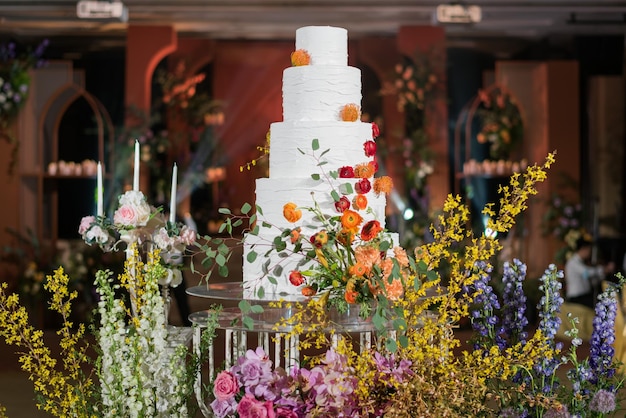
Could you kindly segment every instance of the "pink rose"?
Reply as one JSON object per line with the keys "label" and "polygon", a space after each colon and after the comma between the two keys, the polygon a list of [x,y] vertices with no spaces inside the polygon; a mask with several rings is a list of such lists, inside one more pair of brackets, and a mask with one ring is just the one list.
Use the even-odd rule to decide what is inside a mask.
{"label": "pink rose", "polygon": [[138,217],[134,207],[130,205],[123,205],[115,211],[114,216],[114,223],[119,225],[126,226],[130,226],[134,227],[138,225]]}
{"label": "pink rose", "polygon": [[275,415],[273,407],[273,403],[270,401],[263,402],[258,400],[248,393],[247,395],[243,397],[239,403],[237,410],[240,418],[275,418]]}
{"label": "pink rose", "polygon": [[180,237],[182,242],[186,245],[192,245],[196,240],[196,232],[190,228],[186,226],[183,226],[180,233]]}
{"label": "pink rose", "polygon": [[228,371],[221,371],[217,376],[214,382],[213,392],[216,398],[221,401],[227,400],[233,397],[240,390],[239,385],[236,378],[233,374]]}
{"label": "pink rose", "polygon": [[94,216],[86,216],[81,219],[80,225],[78,231],[81,236],[85,234],[86,232],[96,220]]}
{"label": "pink rose", "polygon": [[278,407],[276,413],[276,418],[298,418],[298,414],[293,410],[286,407]]}

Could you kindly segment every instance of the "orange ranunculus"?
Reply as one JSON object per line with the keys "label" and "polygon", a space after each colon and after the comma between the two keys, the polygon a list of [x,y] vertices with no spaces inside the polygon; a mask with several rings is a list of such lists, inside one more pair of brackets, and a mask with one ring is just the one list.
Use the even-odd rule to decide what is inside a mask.
{"label": "orange ranunculus", "polygon": [[300,239],[300,233],[301,229],[299,227],[294,229],[290,232],[290,241],[293,245],[294,244]]}
{"label": "orange ranunculus", "polygon": [[324,245],[328,242],[328,234],[326,230],[321,230],[314,235],[314,244],[318,247],[320,247]]}
{"label": "orange ranunculus", "polygon": [[361,239],[364,241],[369,241],[375,238],[383,229],[381,226],[379,221],[375,220],[371,220],[366,223],[362,228],[361,233]]}
{"label": "orange ranunculus", "polygon": [[360,114],[360,108],[357,104],[352,103],[344,105],[340,112],[340,117],[342,121],[349,122],[354,122],[359,120]]}
{"label": "orange ranunculus", "polygon": [[371,269],[372,266],[380,262],[381,255],[378,249],[368,245],[363,245],[355,248],[355,257],[358,262],[364,264],[366,267]]}
{"label": "orange ranunculus", "polygon": [[306,286],[301,289],[301,291],[302,295],[308,297],[314,296],[317,292],[316,289],[311,286]]}
{"label": "orange ranunculus", "polygon": [[343,229],[337,233],[336,237],[336,241],[345,246],[350,246],[354,238],[355,232],[356,231]]}
{"label": "orange ranunculus", "polygon": [[299,49],[291,53],[291,60],[292,66],[302,66],[309,65],[310,63],[311,58],[309,54],[306,50],[302,49]]}
{"label": "orange ranunculus", "polygon": [[305,281],[304,277],[300,271],[295,270],[290,272],[289,279],[290,283],[295,286],[299,286],[303,284]]}
{"label": "orange ranunculus", "polygon": [[352,304],[356,303],[356,299],[358,295],[357,291],[355,289],[355,284],[353,280],[349,280],[347,284],[346,285],[346,289],[344,295],[345,300],[350,304]]}
{"label": "orange ranunculus", "polygon": [[389,195],[393,188],[393,182],[390,176],[382,176],[375,179],[374,180],[373,188],[375,193],[379,195],[382,193]]}
{"label": "orange ranunculus", "polygon": [[349,267],[349,271],[350,275],[358,277],[362,277],[370,272],[370,269],[362,263],[358,262],[355,263],[355,264]]}
{"label": "orange ranunculus", "polygon": [[357,164],[354,168],[354,173],[355,177],[360,178],[369,178],[373,176],[375,172],[374,168],[371,164],[367,163],[360,163],[362,164]]}
{"label": "orange ranunculus", "polygon": [[404,289],[402,283],[399,279],[394,279],[390,284],[386,278],[384,282],[386,295],[389,300],[398,300],[403,294]]}
{"label": "orange ranunculus", "polygon": [[363,219],[360,214],[352,210],[348,209],[349,210],[344,211],[341,217],[341,223],[344,228],[348,230],[352,230],[358,227],[361,223]]}
{"label": "orange ranunculus", "polygon": [[283,214],[285,218],[288,222],[294,223],[301,219],[302,214],[301,210],[296,207],[298,206],[294,203],[290,202],[290,203],[285,204],[283,208]]}
{"label": "orange ranunculus", "polygon": [[363,194],[357,194],[353,199],[352,203],[354,208],[357,210],[364,210],[367,208],[368,202],[367,197]]}
{"label": "orange ranunculus", "polygon": [[356,299],[358,295],[359,294],[355,291],[346,291],[344,295],[344,297],[347,303],[351,304],[355,304],[356,303]]}
{"label": "orange ranunculus", "polygon": [[482,132],[477,134],[477,139],[478,143],[485,144],[487,140],[486,141],[486,136]]}

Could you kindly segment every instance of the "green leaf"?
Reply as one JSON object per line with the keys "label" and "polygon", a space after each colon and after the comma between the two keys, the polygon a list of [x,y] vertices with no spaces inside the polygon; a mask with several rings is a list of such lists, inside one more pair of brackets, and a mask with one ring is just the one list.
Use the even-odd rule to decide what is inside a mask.
{"label": "green leaf", "polygon": [[257,296],[261,299],[263,299],[265,295],[265,290],[263,286],[260,286],[257,292]]}
{"label": "green leaf", "polygon": [[229,272],[228,267],[227,265],[223,265],[218,267],[218,272],[220,276],[225,278],[229,276]]}
{"label": "green leaf", "polygon": [[311,175],[311,178],[316,181],[319,181],[321,177],[319,174],[316,173]]}
{"label": "green leaf", "polygon": [[283,241],[282,240],[280,236],[278,236],[274,238],[273,243],[276,251],[278,252],[283,251],[286,247],[286,243]]}
{"label": "green leaf", "polygon": [[256,314],[260,314],[264,312],[264,310],[263,306],[259,305],[252,305],[251,308],[251,312]]}
{"label": "green leaf", "polygon": [[247,202],[243,204],[241,208],[241,212],[246,215],[249,213],[252,208],[252,206],[248,203]]}
{"label": "green leaf", "polygon": [[306,154],[302,149],[298,148],[297,149],[301,154],[305,155]]}
{"label": "green leaf", "polygon": [[250,232],[250,234],[255,235],[255,236],[259,234],[260,229],[259,225],[255,225],[253,229]]}
{"label": "green leaf", "polygon": [[414,280],[414,290],[417,291],[420,289],[421,285],[421,281],[416,277]]}
{"label": "green leaf", "polygon": [[250,312],[251,307],[249,302],[248,301],[244,299],[239,301],[238,306],[240,310],[243,314],[248,314],[246,313]]}
{"label": "green leaf", "polygon": [[313,151],[317,151],[319,148],[319,140],[316,138],[312,140],[312,149]]}
{"label": "green leaf", "polygon": [[267,228],[271,228],[272,226],[271,224],[266,222],[267,221],[263,221],[262,224],[263,227]]}
{"label": "green leaf", "polygon": [[225,265],[226,261],[226,259],[223,254],[219,253],[221,254],[217,254],[215,258],[215,263],[216,261],[217,265],[221,266]]}
{"label": "green leaf", "polygon": [[232,227],[238,227],[242,225],[243,224],[243,220],[241,219],[236,219],[234,223],[233,221]]}
{"label": "green leaf", "polygon": [[337,179],[339,174],[338,175],[338,171],[334,170],[328,173],[330,177],[336,180]]}
{"label": "green leaf", "polygon": [[282,275],[283,269],[284,268],[280,265],[276,265],[273,270],[273,275],[274,273],[277,277],[278,276]]}
{"label": "green leaf", "polygon": [[254,323],[253,319],[248,316],[244,316],[242,319],[242,322],[245,327],[249,330],[253,330],[254,328]]}
{"label": "green leaf", "polygon": [[277,285],[277,280],[276,278],[272,276],[268,276],[267,278],[270,283],[274,285]]}
{"label": "green leaf", "polygon": [[389,338],[385,340],[385,344],[386,348],[388,351],[393,353],[397,351],[397,345],[396,341],[390,338]]}
{"label": "green leaf", "polygon": [[247,255],[247,260],[249,263],[253,263],[256,259],[257,257],[257,253],[254,251],[250,251]]}
{"label": "green leaf", "polygon": [[406,321],[402,318],[396,318],[395,320],[394,318],[393,325],[394,329],[398,331],[402,331],[406,330],[407,326]]}
{"label": "green leaf", "polygon": [[331,196],[335,202],[338,202],[340,199],[340,197],[336,190],[332,190],[331,192]]}
{"label": "green leaf", "polygon": [[227,223],[225,222],[221,224],[218,230],[218,233],[223,233],[227,226]]}
{"label": "green leaf", "polygon": [[219,208],[218,211],[218,213],[227,215],[231,215],[232,213],[230,209],[228,208]]}
{"label": "green leaf", "polygon": [[432,281],[437,279],[437,274],[435,271],[431,270],[430,270],[426,272],[426,276],[429,281]]}
{"label": "green leaf", "polygon": [[256,205],[256,212],[260,214],[260,215],[264,215],[263,214],[262,208],[258,205]]}
{"label": "green leaf", "polygon": [[405,348],[408,347],[409,343],[409,340],[407,336],[403,335],[402,335],[398,337],[398,340],[401,346]]}
{"label": "green leaf", "polygon": [[249,228],[250,227],[255,224],[257,219],[257,215],[256,214],[252,214],[249,219],[248,226],[249,224]]}
{"label": "green leaf", "polygon": [[323,156],[330,151],[330,149],[327,149],[323,151],[320,155],[321,158]]}

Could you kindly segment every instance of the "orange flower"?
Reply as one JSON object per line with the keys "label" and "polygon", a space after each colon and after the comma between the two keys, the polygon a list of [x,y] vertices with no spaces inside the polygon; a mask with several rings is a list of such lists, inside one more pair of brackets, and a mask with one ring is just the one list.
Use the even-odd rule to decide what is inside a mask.
{"label": "orange flower", "polygon": [[350,275],[358,277],[362,277],[370,272],[370,268],[369,270],[363,263],[358,262],[351,266],[350,265],[349,271]]}
{"label": "orange flower", "polygon": [[482,133],[478,133],[477,136],[477,141],[482,144],[486,143],[486,136]]}
{"label": "orange flower", "polygon": [[299,228],[294,228],[290,233],[290,240],[292,244],[295,244],[300,238],[300,233],[301,229]]}
{"label": "orange flower", "polygon": [[305,66],[310,64],[310,60],[311,60],[309,53],[305,50],[304,49],[300,49],[291,53],[291,60],[292,66]]}
{"label": "orange flower", "polygon": [[322,230],[320,231],[314,235],[314,242],[317,247],[320,247],[324,245],[328,242],[328,234],[326,230]]}
{"label": "orange flower", "polygon": [[351,244],[354,238],[355,233],[353,231],[347,230],[343,230],[339,231],[336,236],[336,241],[345,246],[347,246]]}
{"label": "orange flower", "polygon": [[360,114],[360,107],[354,103],[351,103],[346,105],[341,109],[340,114],[341,120],[347,122],[354,122],[359,120]]}
{"label": "orange flower", "polygon": [[355,291],[346,291],[344,295],[344,299],[345,299],[347,303],[351,304],[355,304],[356,303],[356,299],[358,295],[359,294]]}
{"label": "orange flower", "polygon": [[356,303],[356,299],[358,295],[358,294],[354,288],[355,284],[353,280],[349,280],[346,286],[346,290],[344,296],[345,299],[347,303],[352,304]]}
{"label": "orange flower", "polygon": [[367,208],[368,202],[367,197],[363,194],[357,194],[353,199],[353,207],[357,210],[364,210]]}
{"label": "orange flower", "polygon": [[290,202],[286,204],[285,204],[283,208],[283,214],[285,218],[288,222],[293,223],[297,222],[301,217],[302,213],[300,209],[297,209],[297,205],[294,203]]}
{"label": "orange flower", "polygon": [[362,221],[361,215],[356,212],[352,210],[348,209],[349,210],[344,211],[341,217],[341,222],[343,226],[346,230],[353,230],[358,227]]}
{"label": "orange flower", "polygon": [[390,176],[382,176],[375,179],[374,180],[373,188],[375,193],[379,195],[382,193],[389,195],[393,188],[393,182]]}
{"label": "orange flower", "polygon": [[361,239],[364,241],[369,241],[375,238],[383,229],[381,226],[379,221],[375,220],[371,220],[366,223],[363,227],[361,231]]}
{"label": "orange flower", "polygon": [[409,263],[409,261],[406,252],[403,247],[397,246],[393,248],[394,255],[401,267],[408,267]]}
{"label": "orange flower", "polygon": [[388,280],[384,280],[386,295],[389,300],[398,300],[403,294],[403,285],[399,279],[393,279],[392,283],[388,283]]}
{"label": "orange flower", "polygon": [[301,292],[303,296],[308,297],[314,296],[317,292],[316,289],[311,286],[306,286],[302,288]]}
{"label": "orange flower", "polygon": [[357,164],[354,168],[354,173],[355,177],[360,178],[369,178],[373,176],[375,172],[374,168],[371,164],[367,163],[360,163],[362,164]]}
{"label": "orange flower", "polygon": [[373,296],[378,296],[376,295],[380,294],[380,286],[379,286],[373,281],[368,279],[367,284],[369,288],[369,289]]}
{"label": "orange flower", "polygon": [[361,263],[367,267],[365,268],[371,269],[371,267],[379,262],[381,256],[379,250],[371,246],[367,245],[363,245],[355,248],[355,257],[357,262]]}

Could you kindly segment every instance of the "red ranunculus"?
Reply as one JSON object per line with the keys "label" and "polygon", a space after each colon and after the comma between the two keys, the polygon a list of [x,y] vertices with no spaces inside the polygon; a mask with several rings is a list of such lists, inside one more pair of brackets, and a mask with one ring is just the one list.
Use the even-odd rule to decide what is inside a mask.
{"label": "red ranunculus", "polygon": [[290,272],[289,279],[290,283],[295,286],[299,286],[303,284],[305,280],[301,272],[300,272],[296,270]]}
{"label": "red ranunculus", "polygon": [[361,231],[361,239],[364,241],[369,241],[373,239],[383,230],[378,220],[371,220],[366,223],[363,227]]}
{"label": "red ranunculus", "polygon": [[371,141],[366,141],[364,144],[364,150],[365,154],[367,157],[371,157],[375,155],[376,153],[376,144],[375,142],[370,140]]}
{"label": "red ranunculus", "polygon": [[374,173],[377,173],[379,168],[379,165],[377,161],[375,160],[373,160],[368,163],[368,164],[374,168]]}
{"label": "red ranunculus", "polygon": [[344,166],[339,169],[339,177],[342,178],[354,178],[354,171],[353,167],[349,166]]}
{"label": "red ranunculus", "polygon": [[336,202],[335,203],[335,207],[338,212],[342,213],[346,210],[350,208],[350,203],[349,199],[345,196],[343,196]]}
{"label": "red ranunculus", "polygon": [[369,180],[365,178],[364,178],[360,180],[355,184],[355,191],[360,194],[364,194],[368,193],[371,189],[371,184]]}
{"label": "red ranunculus", "polygon": [[380,131],[378,126],[376,123],[372,123],[372,135],[373,139],[377,138],[380,134]]}

